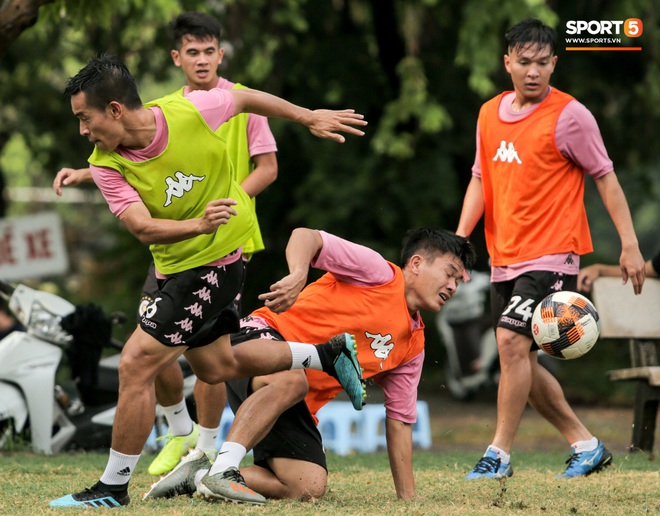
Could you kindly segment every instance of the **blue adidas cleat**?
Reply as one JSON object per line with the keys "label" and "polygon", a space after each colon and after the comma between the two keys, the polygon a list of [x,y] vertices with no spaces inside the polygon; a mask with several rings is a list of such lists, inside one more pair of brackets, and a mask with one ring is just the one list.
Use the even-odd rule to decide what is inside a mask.
{"label": "blue adidas cleat", "polygon": [[131,502],[127,490],[123,493],[113,493],[106,489],[98,483],[92,487],[78,493],[72,494],[53,500],[49,504],[50,507],[69,507],[92,508],[115,508],[127,505]]}
{"label": "blue adidas cleat", "polygon": [[612,464],[613,457],[610,451],[605,447],[601,441],[598,441],[598,445],[594,450],[580,453],[573,453],[570,458],[566,461],[568,465],[565,471],[561,474],[555,475],[560,478],[570,478],[582,476],[587,476],[593,473],[598,472],[604,468]]}
{"label": "blue adidas cleat", "polygon": [[513,474],[513,470],[510,464],[503,464],[495,452],[488,450],[484,456],[480,459],[472,470],[464,477],[469,480],[483,478],[494,478],[498,479],[506,477],[511,477]]}
{"label": "blue adidas cleat", "polygon": [[333,363],[337,379],[351,400],[353,407],[357,410],[362,410],[366,399],[366,383],[362,376],[362,369],[357,358],[356,342],[353,336],[347,333],[343,333],[332,338],[328,342],[336,355]]}

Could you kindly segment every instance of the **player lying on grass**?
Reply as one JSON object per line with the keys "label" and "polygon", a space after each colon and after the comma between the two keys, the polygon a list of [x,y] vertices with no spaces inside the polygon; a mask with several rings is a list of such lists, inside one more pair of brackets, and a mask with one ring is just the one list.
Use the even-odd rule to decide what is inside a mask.
{"label": "player lying on grass", "polygon": [[[271,291],[260,296],[266,305],[242,320],[240,332],[232,336],[233,344],[258,339],[315,341],[325,339],[343,328],[355,335],[364,378],[372,378],[384,391],[386,414],[386,437],[391,469],[398,499],[412,500],[415,494],[412,460],[412,425],[416,420],[417,387],[420,380],[424,355],[424,327],[419,310],[438,312],[454,293],[474,262],[474,251],[468,240],[445,230],[430,228],[411,230],[404,240],[400,267],[390,263],[375,251],[322,231],[300,228],[292,233],[286,251],[290,274],[271,286]],[[337,382],[313,370],[285,372],[227,382],[228,397],[236,418],[216,460],[212,465],[203,450],[195,449],[168,475],[155,484],[144,498],[149,499],[196,493],[206,498],[261,504],[268,498],[319,498],[326,492],[327,472],[325,455],[315,415],[320,408],[334,398],[341,389]],[[244,478],[250,490],[234,490],[231,485],[217,486],[207,482],[208,475],[232,480]],[[304,289],[310,265],[328,272]],[[254,466],[238,469],[241,460],[249,449],[254,449]]]}

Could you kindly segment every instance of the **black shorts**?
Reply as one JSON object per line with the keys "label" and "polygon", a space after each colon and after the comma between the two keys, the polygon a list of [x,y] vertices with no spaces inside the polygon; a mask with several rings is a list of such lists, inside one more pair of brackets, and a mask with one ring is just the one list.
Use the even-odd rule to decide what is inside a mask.
{"label": "black shorts", "polygon": [[168,346],[185,346],[192,348],[208,345],[221,336],[239,331],[239,316],[234,301],[242,287],[245,266],[243,260],[239,259],[225,266],[204,266],[173,274],[162,280],[156,279],[152,265],[149,270],[149,274],[145,282],[138,311],[138,322],[142,329],[161,343]]}
{"label": "black shorts", "polygon": [[[511,280],[503,282],[496,282],[491,284],[491,305],[493,326],[505,328],[532,338],[531,321],[533,312],[539,302],[551,293],[563,290],[577,291],[577,275],[568,275],[560,273],[541,271],[532,271],[521,275]],[[532,339],[532,349],[539,349]]]}
{"label": "black shorts", "polygon": [[[254,464],[269,469],[267,460],[271,458],[289,458],[313,463],[323,467],[327,472],[326,458],[320,433],[306,403],[301,401],[281,414],[271,430],[260,443],[256,445],[253,451],[254,455]],[[226,382],[228,403],[235,414],[241,405],[252,392],[250,377]],[[232,344],[237,344],[249,340],[263,338],[284,341],[284,337],[271,327],[261,328],[243,328],[237,333],[232,335]]]}

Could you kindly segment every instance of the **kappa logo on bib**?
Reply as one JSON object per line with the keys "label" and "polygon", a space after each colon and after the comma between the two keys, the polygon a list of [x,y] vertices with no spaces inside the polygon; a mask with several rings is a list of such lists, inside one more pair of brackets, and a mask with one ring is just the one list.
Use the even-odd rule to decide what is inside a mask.
{"label": "kappa logo on bib", "polygon": [[174,174],[176,178],[168,177],[165,180],[167,187],[166,191],[167,197],[166,201],[163,206],[166,207],[172,203],[172,197],[178,198],[182,198],[184,194],[192,190],[195,181],[202,181],[206,178],[203,176],[199,177],[192,174],[186,176],[182,171],[178,171]]}
{"label": "kappa logo on bib", "polygon": [[511,163],[515,160],[519,164],[523,164],[512,142],[508,143],[504,140],[502,140],[500,146],[492,160],[493,161],[499,161]]}

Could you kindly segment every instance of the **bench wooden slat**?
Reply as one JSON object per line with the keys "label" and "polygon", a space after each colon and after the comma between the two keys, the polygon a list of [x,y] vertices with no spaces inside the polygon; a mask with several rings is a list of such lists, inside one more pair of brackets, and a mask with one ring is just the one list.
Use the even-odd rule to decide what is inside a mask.
{"label": "bench wooden slat", "polygon": [[660,342],[660,279],[646,278],[641,295],[635,296],[631,284],[623,285],[620,279],[603,277],[593,282],[592,299],[600,316],[601,338],[623,340],[629,343],[630,357],[630,367],[606,372],[610,381],[630,380],[636,382],[633,424],[632,448],[653,452],[657,413],[660,402],[660,365],[658,361],[658,342]]}
{"label": "bench wooden slat", "polygon": [[594,281],[592,293],[592,300],[600,316],[601,338],[648,339],[660,339],[660,279],[647,278],[643,286],[642,294],[635,296],[630,280],[626,285],[622,284],[621,278],[613,277],[600,277]]}
{"label": "bench wooden slat", "polygon": [[660,366],[649,366],[645,367],[640,367],[612,370],[606,372],[607,376],[610,381],[641,380],[648,380],[649,385],[654,386],[660,386]]}

